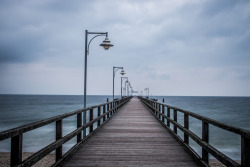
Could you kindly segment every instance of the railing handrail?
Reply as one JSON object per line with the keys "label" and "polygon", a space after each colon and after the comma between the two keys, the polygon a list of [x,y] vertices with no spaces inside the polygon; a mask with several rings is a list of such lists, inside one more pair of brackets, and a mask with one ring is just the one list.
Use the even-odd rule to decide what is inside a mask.
{"label": "railing handrail", "polygon": [[[129,101],[133,97],[128,97],[122,99],[116,100],[98,105],[92,106],[82,109],[77,110],[75,111],[50,118],[39,121],[1,132],[0,133],[0,141],[6,139],[11,138],[11,151],[10,149],[11,155],[10,166],[30,166],[34,164],[50,153],[55,150],[56,151],[55,158],[55,162],[52,166],[61,166],[65,159],[66,159],[72,155],[80,146],[86,140],[92,135],[94,131],[107,122],[116,111],[122,106]],[[56,123],[56,130],[55,132],[56,140],[40,150],[36,152],[25,160],[22,162],[22,158],[23,133],[33,130],[46,125],[52,123]],[[77,128],[66,135],[62,137],[63,129],[62,130],[63,121],[61,120],[71,116],[77,116],[77,122],[76,120]],[[62,156],[62,145],[73,138],[73,137],[77,137],[77,143],[68,151]],[[88,110],[90,114],[89,122],[84,125],[82,124],[82,120],[83,112],[87,112]],[[82,133],[85,129],[89,128],[89,135],[82,139]],[[93,111],[97,108],[98,115],[94,119],[93,115]],[[94,123],[98,123],[96,129],[93,128]],[[102,109],[102,115],[101,112],[101,107]]]}
{"label": "railing handrail", "polygon": [[[160,103],[155,100],[151,100],[147,98],[139,97],[140,99],[146,106],[155,116],[163,125],[166,128],[171,132],[176,139],[178,141],[189,151],[202,166],[208,166],[208,161],[209,154],[213,155],[214,157],[225,165],[228,166],[241,167],[239,166],[245,167],[250,166],[250,131],[240,128],[224,124],[220,122],[192,112],[168,105]],[[241,165],[237,162],[233,160],[209,144],[209,124],[213,125],[224,130],[232,132],[241,136]],[[202,139],[198,136],[189,129],[189,116],[190,116],[202,121]],[[193,139],[196,143],[202,147],[202,158],[189,146],[189,137]],[[184,126],[177,122],[177,112],[180,112],[184,114]],[[184,133],[184,141],[177,133],[177,127]],[[173,120],[170,116],[170,110],[173,110]],[[173,125],[173,129],[170,128],[170,123],[174,124]],[[165,106],[167,109],[167,116],[165,113]],[[165,123],[165,119],[168,121]]]}
{"label": "railing handrail", "polygon": [[169,105],[163,104],[150,99],[146,99],[152,102],[154,102],[158,104],[164,105],[165,107],[173,109],[183,113],[185,113],[193,117],[202,121],[204,121],[215,126],[223,129],[243,136],[250,139],[250,130],[248,130],[241,128],[226,124],[204,116],[194,113],[190,111],[186,110],[176,107]]}
{"label": "railing handrail", "polygon": [[[70,117],[79,113],[88,111],[89,110],[93,108],[98,108],[98,107],[112,103],[112,102],[106,102],[98,105],[91,106],[86,108],[75,110],[75,111],[63,114],[49,118],[38,121],[23,125],[7,130],[0,132],[0,141],[5,139],[13,137],[21,133],[24,133],[41,127],[65,118]],[[115,100],[114,102],[118,101],[120,100]]]}

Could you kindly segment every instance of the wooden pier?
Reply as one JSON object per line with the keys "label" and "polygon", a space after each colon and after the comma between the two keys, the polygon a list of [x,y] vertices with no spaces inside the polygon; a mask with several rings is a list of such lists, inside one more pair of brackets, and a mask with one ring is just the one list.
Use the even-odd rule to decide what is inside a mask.
{"label": "wooden pier", "polygon": [[[49,154],[55,151],[55,161],[52,167],[63,166],[69,167],[86,166],[118,167],[123,166],[151,166],[155,167],[166,166],[198,166],[209,167],[209,156],[211,155],[226,166],[239,167],[250,167],[250,131],[222,123],[186,110],[158,102],[154,99],[140,97],[136,98],[128,97],[124,98],[78,110],[43,120],[0,132],[0,142],[6,139],[11,139],[10,162],[10,167],[32,166]],[[234,134],[239,135],[241,144],[241,161],[233,160],[213,146],[209,141],[209,137],[211,133],[208,129],[211,125]],[[22,157],[23,149],[23,134],[30,131],[39,131],[40,128],[49,124],[55,124],[55,140],[26,159]],[[75,117],[75,121],[76,127],[73,131],[63,135],[63,126],[64,120],[70,117]],[[198,120],[201,124],[201,137],[192,131],[189,127],[189,118]],[[66,152],[62,152],[64,144],[73,138],[77,138],[76,143]],[[192,149],[189,143],[189,138],[201,147],[201,154]],[[83,123],[85,113],[89,115],[86,124]],[[89,134],[83,139],[83,135],[86,130]]]}
{"label": "wooden pier", "polygon": [[71,159],[64,164],[65,167],[90,166],[112,167],[137,166],[152,166],[157,167],[176,166],[180,167],[181,166],[190,167],[199,166],[195,161],[168,132],[146,108],[139,99],[133,98],[119,110],[108,123],[102,127],[90,137],[87,141],[71,158]]}

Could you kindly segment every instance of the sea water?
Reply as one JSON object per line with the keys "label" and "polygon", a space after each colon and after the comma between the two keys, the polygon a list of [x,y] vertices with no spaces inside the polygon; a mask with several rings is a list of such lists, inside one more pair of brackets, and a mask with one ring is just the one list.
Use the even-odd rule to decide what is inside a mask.
{"label": "sea water", "polygon": [[[46,119],[55,116],[74,111],[83,108],[83,102],[84,98],[80,95],[0,95],[0,132],[13,128],[27,124]],[[35,152],[41,149],[47,145],[55,141],[55,123],[52,123],[37,129],[24,133],[23,138],[23,152]],[[113,97],[109,95],[102,95],[98,96],[90,95],[86,98],[87,107],[99,104],[106,103],[107,99],[112,100]],[[72,116],[63,120],[63,136],[64,136],[76,129],[76,116]],[[0,142],[0,152],[10,152],[10,138]],[[63,145],[63,150],[64,152],[70,149],[76,142],[76,137]],[[116,99],[119,96],[115,96]]]}
{"label": "sea water", "polygon": [[[151,98],[159,99],[157,100],[161,103],[164,98],[164,104],[177,107],[212,119],[228,125],[250,130],[250,97],[215,97],[181,96],[152,96]],[[235,134],[219,128],[209,124],[209,143],[214,147],[226,155],[235,160],[240,160],[241,154],[241,139],[240,135]],[[189,117],[189,129],[194,132],[197,136],[202,137],[202,121],[191,117]],[[201,147],[197,144],[190,138],[190,144],[193,149],[201,156]],[[178,113],[178,123],[184,125],[183,113]],[[183,134],[179,129],[178,134],[184,139]],[[173,118],[173,113],[171,113],[171,118]],[[215,157],[209,156],[213,159]],[[171,128],[173,129],[173,125]]]}
{"label": "sea water", "polygon": [[[83,96],[73,95],[0,95],[0,131],[6,130],[37,121],[70,112],[83,108]],[[250,97],[206,97],[170,96],[153,96],[149,98],[156,98],[161,103],[163,98],[166,104],[187,110],[215,120],[224,123],[245,129],[250,130]],[[209,139],[209,143],[223,153],[232,158],[238,160],[240,159],[240,136],[226,131],[210,125],[209,128],[210,134]],[[23,152],[34,152],[39,150],[51,143],[55,141],[55,123],[50,124],[35,130],[25,133],[23,139]],[[63,136],[64,136],[76,129],[76,117],[74,116],[63,120]],[[112,96],[107,95],[105,96],[96,96],[87,96],[87,106],[90,106],[105,103],[107,99],[112,100]],[[190,117],[189,122],[190,129],[198,136],[201,137],[201,121]],[[10,139],[0,141],[0,152],[10,152]],[[74,138],[62,146],[64,151],[65,152],[76,143],[76,138]],[[190,146],[200,154],[201,154],[201,148],[190,139]],[[183,115],[178,114],[178,122],[183,125]],[[182,132],[178,130],[178,134],[183,138]]]}

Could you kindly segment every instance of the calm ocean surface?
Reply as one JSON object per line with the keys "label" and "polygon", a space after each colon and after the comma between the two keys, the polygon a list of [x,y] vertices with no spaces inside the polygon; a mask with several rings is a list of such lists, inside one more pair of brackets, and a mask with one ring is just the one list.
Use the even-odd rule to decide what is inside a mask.
{"label": "calm ocean surface", "polygon": [[[0,131],[2,131],[22,125],[62,114],[83,108],[83,96],[73,95],[0,95]],[[206,97],[170,96],[152,96],[152,98],[156,98],[160,103],[164,97],[166,104],[187,110],[213,119],[224,123],[245,129],[250,130],[250,97]],[[234,159],[240,159],[240,136],[225,131],[210,125],[210,137],[209,139],[211,144],[230,157]],[[55,123],[53,123],[38,129],[24,134],[23,152],[30,152],[37,151],[54,141],[55,137]],[[76,117],[71,117],[63,120],[63,135],[65,135],[76,128]],[[106,102],[107,98],[112,99],[112,96],[87,96],[87,106],[90,106]],[[190,118],[190,129],[196,133],[197,135],[201,137],[201,121]],[[10,152],[10,140],[8,139],[0,142],[0,152]],[[64,151],[68,150],[76,141],[75,137],[63,146]],[[190,145],[200,154],[202,149],[190,139]],[[178,121],[183,122],[182,116],[178,114]]]}

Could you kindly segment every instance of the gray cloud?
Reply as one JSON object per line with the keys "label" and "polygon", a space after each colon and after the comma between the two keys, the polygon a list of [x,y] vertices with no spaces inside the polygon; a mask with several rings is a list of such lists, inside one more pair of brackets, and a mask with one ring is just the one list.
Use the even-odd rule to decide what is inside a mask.
{"label": "gray cloud", "polygon": [[[59,71],[53,68],[59,68],[62,73],[67,73],[62,70],[77,71],[83,71],[84,30],[109,32],[110,39],[115,46],[106,52],[98,46],[104,38],[97,37],[91,44],[88,64],[90,75],[93,73],[99,77],[97,71],[110,70],[114,66],[125,66],[129,75],[137,74],[148,79],[155,88],[159,82],[153,83],[154,80],[162,80],[162,83],[177,85],[176,81],[188,83],[188,74],[198,84],[204,85],[203,81],[195,79],[207,76],[203,80],[208,83],[221,74],[228,76],[217,82],[229,83],[228,78],[239,80],[248,76],[250,69],[250,33],[249,29],[250,25],[250,1],[223,0],[187,1],[170,1],[160,0],[156,2],[152,0],[140,1],[125,0],[117,1],[112,0],[74,1],[65,1],[53,0],[37,1],[29,0],[9,1],[1,0],[0,5],[0,64],[2,64],[1,72],[2,78],[14,73],[7,67],[19,64],[24,68],[27,64],[27,69],[35,68],[35,64],[39,64],[39,70],[53,67],[52,71]],[[138,85],[142,81],[134,81],[135,87],[143,87]],[[107,71],[105,77],[109,78],[111,74]],[[43,75],[43,80],[50,78],[49,73],[47,78]],[[214,83],[214,85],[220,87],[221,83]],[[245,79],[243,85],[249,82]],[[31,75],[28,71],[25,75]],[[238,70],[242,68],[245,72]],[[138,79],[133,75],[134,80]],[[64,89],[68,89],[66,84]],[[208,91],[204,90],[204,95]]]}

